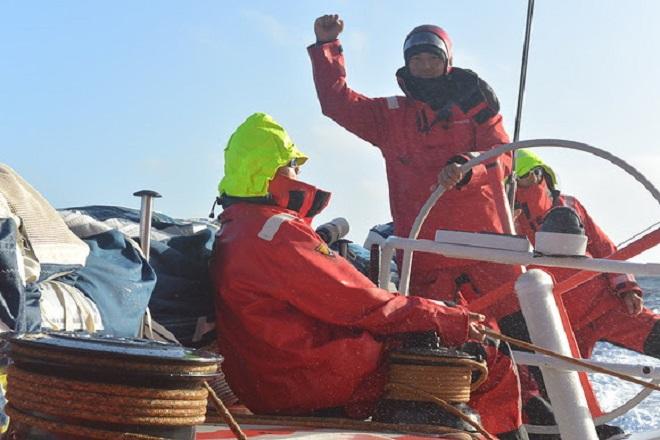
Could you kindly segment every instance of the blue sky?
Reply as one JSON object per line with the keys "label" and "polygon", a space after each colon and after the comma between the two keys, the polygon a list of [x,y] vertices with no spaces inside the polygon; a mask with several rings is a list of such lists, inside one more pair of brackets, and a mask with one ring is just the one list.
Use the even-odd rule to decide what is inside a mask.
{"label": "blue sky", "polygon": [[[319,221],[343,215],[352,225],[351,239],[361,243],[372,225],[389,221],[384,164],[377,150],[343,130],[320,113],[305,47],[314,41],[313,20],[320,14],[338,12],[347,23],[342,39],[347,60],[349,85],[368,96],[387,96],[399,93],[393,74],[402,63],[401,44],[407,32],[417,24],[432,23],[445,27],[454,39],[456,66],[474,69],[493,86],[500,99],[507,129],[513,131],[526,3],[522,1],[282,1],[229,2],[225,1],[0,1],[0,160],[12,166],[58,207],[105,204],[140,207],[132,192],[148,187],[163,194],[155,209],[176,217],[203,217],[208,213],[223,168],[222,151],[231,131],[255,110],[269,112],[286,127],[297,144],[312,158],[300,177],[334,193],[332,204]],[[538,1],[536,5],[521,138],[561,138],[581,141],[612,151],[640,169],[656,186],[660,186],[660,141],[656,127],[660,97],[660,37],[654,27],[660,12],[660,2],[573,1]],[[565,192],[578,196],[617,243],[660,219],[660,208],[641,186],[606,162],[578,153],[546,149],[538,151],[557,169]],[[647,255],[660,262],[660,249]]]}

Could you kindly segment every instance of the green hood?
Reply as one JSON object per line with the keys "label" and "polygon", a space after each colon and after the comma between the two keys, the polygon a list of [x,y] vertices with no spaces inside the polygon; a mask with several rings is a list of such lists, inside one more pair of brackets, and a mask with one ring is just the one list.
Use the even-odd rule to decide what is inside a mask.
{"label": "green hood", "polygon": [[269,183],[279,168],[288,164],[292,159],[297,159],[297,164],[301,165],[307,160],[307,156],[297,149],[284,128],[277,123],[272,117],[264,113],[255,113],[247,118],[236,130],[232,135],[224,151],[224,176],[218,186],[219,194],[237,197],[254,197],[265,196],[268,192]]}
{"label": "green hood", "polygon": [[523,176],[531,171],[535,168],[540,167],[551,177],[552,181],[553,187],[557,189],[557,178],[552,168],[544,162],[539,156],[528,149],[520,149],[516,151],[516,176]]}

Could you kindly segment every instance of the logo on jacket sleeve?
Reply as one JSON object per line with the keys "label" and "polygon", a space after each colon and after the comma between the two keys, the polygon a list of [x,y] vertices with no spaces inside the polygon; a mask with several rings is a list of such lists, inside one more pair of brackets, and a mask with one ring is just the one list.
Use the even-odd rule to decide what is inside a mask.
{"label": "logo on jacket sleeve", "polygon": [[323,242],[318,245],[315,249],[318,252],[326,256],[330,257],[334,257],[335,253],[329,248],[327,244]]}

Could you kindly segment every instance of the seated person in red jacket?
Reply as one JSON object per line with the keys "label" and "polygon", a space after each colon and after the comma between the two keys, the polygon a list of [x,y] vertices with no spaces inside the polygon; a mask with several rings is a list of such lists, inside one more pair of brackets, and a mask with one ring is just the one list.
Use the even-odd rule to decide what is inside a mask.
{"label": "seated person in red jacket", "polygon": [[[471,339],[483,341],[480,331],[484,317],[460,307],[449,307],[439,302],[415,296],[400,296],[378,288],[347,261],[330,250],[311,226],[312,219],[327,205],[330,194],[298,180],[299,168],[308,158],[296,148],[284,129],[265,113],[255,113],[233,133],[225,150],[225,174],[219,185],[220,201],[224,209],[220,217],[221,228],[217,236],[210,269],[216,293],[219,349],[225,358],[223,369],[233,390],[247,407],[255,413],[293,415],[313,414],[325,409],[340,407],[348,417],[368,417],[383,390],[385,354],[396,334],[435,330],[446,346],[458,346]],[[520,397],[517,374],[510,358],[490,345],[483,345],[490,373],[489,378],[472,396],[470,405],[480,412],[484,428],[504,439],[520,439]]]}
{"label": "seated person in red jacket", "polygon": [[[606,341],[641,353],[660,358],[660,315],[643,306],[642,291],[632,275],[608,273],[600,275],[563,295],[564,303],[583,357],[590,357],[596,341]],[[554,170],[541,160],[539,156],[529,150],[517,150],[516,172],[518,176],[518,188],[516,196],[517,218],[517,231],[534,243],[535,233],[540,227],[547,212],[555,207],[564,206],[572,208],[581,220],[588,238],[587,251],[590,256],[597,258],[606,258],[617,250],[614,244],[601,228],[596,224],[582,204],[573,196],[561,194],[557,187],[557,179]],[[572,275],[573,270],[558,268],[543,268],[552,274],[558,283]]]}

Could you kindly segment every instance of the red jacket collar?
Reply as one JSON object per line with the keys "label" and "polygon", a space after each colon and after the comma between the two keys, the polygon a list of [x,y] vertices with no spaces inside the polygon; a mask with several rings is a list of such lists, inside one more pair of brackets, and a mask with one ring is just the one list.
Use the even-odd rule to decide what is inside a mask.
{"label": "red jacket collar", "polygon": [[270,183],[269,188],[269,192],[274,203],[279,206],[296,212],[302,217],[310,220],[324,209],[327,205],[330,199],[331,193],[319,189],[302,181],[291,179],[281,175],[277,175]]}
{"label": "red jacket collar", "polygon": [[516,205],[523,210],[523,212],[529,219],[533,219],[537,217],[543,217],[547,211],[553,207],[553,199],[552,194],[545,181],[544,178],[539,184],[526,187],[518,187],[516,194]]}

